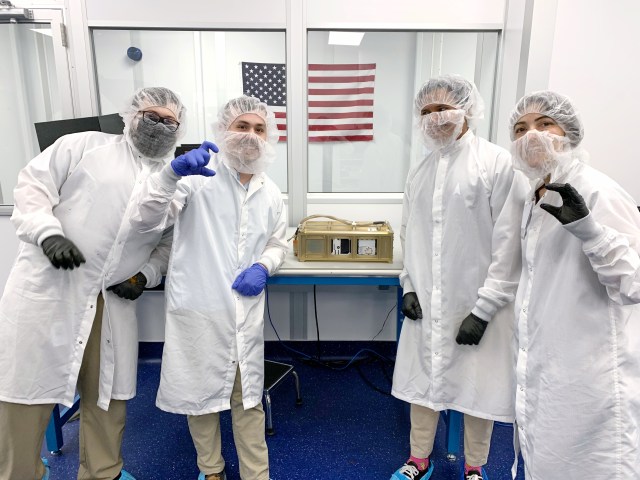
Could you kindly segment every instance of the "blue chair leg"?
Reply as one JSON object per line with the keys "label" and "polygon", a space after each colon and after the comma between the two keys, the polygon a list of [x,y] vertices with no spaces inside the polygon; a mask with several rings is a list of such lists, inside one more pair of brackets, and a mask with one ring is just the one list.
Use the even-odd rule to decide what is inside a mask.
{"label": "blue chair leg", "polygon": [[64,408],[61,413],[60,405],[55,405],[48,425],[45,434],[47,449],[54,455],[62,455],[61,449],[63,445],[62,427],[78,409],[80,399],[78,395],[76,395],[73,405],[69,408]]}
{"label": "blue chair leg", "polygon": [[60,409],[59,405],[55,405],[54,409],[53,409],[49,423],[46,430],[45,436],[47,448],[52,455],[61,455],[61,448],[63,444],[62,429],[62,423],[60,417]]}
{"label": "blue chair leg", "polygon": [[460,435],[462,419],[462,414],[456,411],[448,410],[445,416],[447,443],[447,459],[452,462],[455,462],[460,452]]}

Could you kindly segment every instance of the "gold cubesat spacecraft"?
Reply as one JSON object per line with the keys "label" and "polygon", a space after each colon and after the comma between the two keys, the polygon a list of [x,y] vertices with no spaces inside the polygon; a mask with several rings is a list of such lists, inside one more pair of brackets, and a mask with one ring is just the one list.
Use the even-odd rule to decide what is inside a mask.
{"label": "gold cubesat spacecraft", "polygon": [[[311,215],[303,219],[298,226],[293,239],[294,253],[300,261],[337,261],[360,262],[384,262],[391,263],[393,259],[393,231],[388,221],[350,221],[327,215]],[[322,218],[330,220],[312,220],[315,218]]]}

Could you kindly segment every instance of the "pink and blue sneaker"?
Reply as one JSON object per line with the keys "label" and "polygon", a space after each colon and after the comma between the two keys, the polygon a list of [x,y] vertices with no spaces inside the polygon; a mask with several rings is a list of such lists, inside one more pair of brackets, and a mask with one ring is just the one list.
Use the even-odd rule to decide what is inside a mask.
{"label": "pink and blue sneaker", "polygon": [[417,465],[411,461],[407,461],[404,465],[397,470],[391,477],[390,480],[426,480],[430,479],[434,470],[433,462],[429,461],[429,467],[425,470],[419,470]]}
{"label": "pink and blue sneaker", "polygon": [[481,466],[480,471],[474,469],[470,470],[469,472],[465,474],[464,466],[462,472],[461,480],[489,480],[485,470]]}

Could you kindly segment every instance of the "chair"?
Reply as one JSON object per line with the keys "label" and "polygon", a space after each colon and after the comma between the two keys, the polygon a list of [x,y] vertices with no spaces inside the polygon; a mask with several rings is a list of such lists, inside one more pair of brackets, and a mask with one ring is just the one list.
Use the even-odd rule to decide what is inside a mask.
{"label": "chair", "polygon": [[292,365],[270,360],[264,360],[264,394],[266,414],[266,435],[274,435],[275,431],[273,427],[271,397],[271,391],[280,384],[289,373],[293,375],[296,391],[296,406],[302,405],[302,400],[300,390],[299,378]]}

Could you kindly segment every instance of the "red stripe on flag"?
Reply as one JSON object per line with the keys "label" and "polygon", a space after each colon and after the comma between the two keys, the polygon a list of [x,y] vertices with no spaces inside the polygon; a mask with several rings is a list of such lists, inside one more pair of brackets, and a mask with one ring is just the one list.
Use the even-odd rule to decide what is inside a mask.
{"label": "red stripe on flag", "polygon": [[373,135],[348,135],[346,136],[317,136],[309,137],[309,142],[322,142],[345,141],[349,141],[353,142],[360,141],[373,141]]}
{"label": "red stripe on flag", "polygon": [[287,140],[287,136],[280,136],[279,139],[280,142],[286,142]]}
{"label": "red stripe on flag", "polygon": [[286,118],[286,112],[280,112],[276,111],[275,113],[274,111],[275,118]]}
{"label": "red stripe on flag", "polygon": [[309,125],[309,131],[319,131],[342,130],[361,130],[373,129],[373,123],[367,123],[365,124],[345,124],[323,125]]}
{"label": "red stripe on flag", "polygon": [[308,64],[308,70],[313,71],[323,71],[346,70],[371,70],[376,68],[376,63],[372,64]]}
{"label": "red stripe on flag", "polygon": [[345,113],[308,113],[309,119],[329,119],[352,118],[373,118],[373,112],[347,112]]}
{"label": "red stripe on flag", "polygon": [[309,101],[309,107],[340,107],[363,106],[373,106],[373,100],[359,100],[341,101]]}
{"label": "red stripe on flag", "polygon": [[287,129],[286,124],[277,124],[277,129],[280,130],[285,130]]}
{"label": "red stripe on flag", "polygon": [[314,77],[310,76],[308,80],[310,84],[311,83],[353,83],[375,81],[375,75],[368,75],[366,76],[347,76],[325,77]]}
{"label": "red stripe on flag", "polygon": [[309,89],[309,95],[339,95],[370,94],[374,93],[374,87],[367,87],[365,88],[356,88],[334,89]]}

